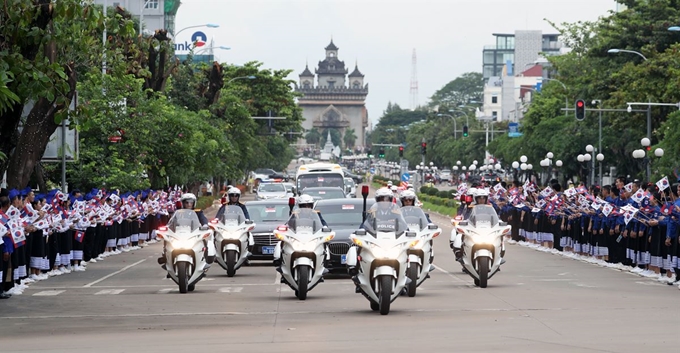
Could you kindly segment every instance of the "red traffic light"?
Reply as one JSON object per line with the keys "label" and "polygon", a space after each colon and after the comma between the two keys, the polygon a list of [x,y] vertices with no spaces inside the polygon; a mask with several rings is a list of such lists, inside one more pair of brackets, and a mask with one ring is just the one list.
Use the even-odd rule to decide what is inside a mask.
{"label": "red traffic light", "polygon": [[422,147],[426,147],[427,145],[424,141],[421,145]]}
{"label": "red traffic light", "polygon": [[580,100],[578,102],[577,100],[577,104],[576,102],[578,108],[582,108],[584,105],[584,101]]}
{"label": "red traffic light", "polygon": [[404,147],[403,146],[399,146],[399,151],[403,151],[404,149]]}

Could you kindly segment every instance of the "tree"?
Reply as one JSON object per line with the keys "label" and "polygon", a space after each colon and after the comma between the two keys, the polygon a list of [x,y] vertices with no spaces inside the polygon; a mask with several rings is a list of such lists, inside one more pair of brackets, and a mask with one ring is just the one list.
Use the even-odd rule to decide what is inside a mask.
{"label": "tree", "polygon": [[334,128],[330,128],[323,130],[321,133],[321,139],[320,144],[325,146],[328,135],[329,131],[331,136],[331,141],[335,147],[336,146],[342,147],[342,136],[339,130]]}
{"label": "tree", "polygon": [[484,87],[483,76],[481,73],[473,72],[469,72],[463,74],[445,85],[433,94],[428,105],[432,107],[438,106],[442,109],[450,109],[459,105],[467,104],[474,100],[481,101]]}
{"label": "tree", "polygon": [[306,141],[308,144],[319,145],[322,137],[320,133],[317,128],[313,128],[309,130],[305,136]]}
{"label": "tree", "polygon": [[349,149],[354,147],[357,137],[355,133],[355,130],[351,128],[347,128],[343,137],[343,140],[345,147]]}
{"label": "tree", "polygon": [[[27,185],[35,166],[41,159],[50,137],[65,117],[69,105],[75,94],[78,78],[76,69],[78,65],[91,66],[90,54],[102,46],[96,38],[81,35],[93,31],[104,24],[100,12],[94,7],[78,0],[63,0],[56,2],[48,0],[18,0],[0,10],[0,58],[0,62],[7,63],[3,68],[6,78],[3,83],[7,87],[3,95],[4,109],[0,114],[0,151],[10,158],[0,162],[0,173],[7,171],[8,187],[22,188]],[[20,132],[20,123],[24,109],[29,111]]]}

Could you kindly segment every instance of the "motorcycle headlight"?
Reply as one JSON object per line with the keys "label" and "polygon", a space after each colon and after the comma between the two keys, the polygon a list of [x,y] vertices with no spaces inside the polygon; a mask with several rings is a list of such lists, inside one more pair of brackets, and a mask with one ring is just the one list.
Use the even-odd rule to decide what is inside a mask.
{"label": "motorcycle headlight", "polygon": [[390,259],[394,259],[398,258],[402,251],[401,247],[397,246],[387,249],[386,249],[374,244],[371,244],[371,251],[376,258]]}
{"label": "motorcycle headlight", "polygon": [[497,232],[489,232],[491,233],[479,234],[475,235],[474,237],[474,241],[475,243],[484,244],[494,244],[498,236]]}
{"label": "motorcycle headlight", "polygon": [[187,239],[174,239],[172,242],[172,247],[176,249],[182,249],[186,250],[188,249],[192,249],[194,245],[196,242],[194,238],[191,238]]}

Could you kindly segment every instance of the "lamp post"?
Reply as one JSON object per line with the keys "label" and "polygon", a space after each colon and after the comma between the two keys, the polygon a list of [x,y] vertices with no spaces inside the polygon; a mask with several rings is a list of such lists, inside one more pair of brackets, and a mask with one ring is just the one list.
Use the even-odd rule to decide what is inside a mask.
{"label": "lamp post", "polygon": [[457,125],[456,120],[452,115],[439,113],[439,114],[436,115],[439,117],[449,117],[453,120],[454,124],[454,140],[457,139]]}
{"label": "lamp post", "polygon": [[584,162],[588,162],[592,160],[592,158],[590,154],[579,154],[577,157],[577,162],[582,163],[581,166],[581,170],[585,169],[586,171],[585,180],[586,178],[586,183],[584,183],[584,184],[588,185],[588,175],[590,171],[590,169],[586,163],[584,168]]}
{"label": "lamp post", "polygon": [[511,165],[513,170],[513,180],[518,180],[518,170],[520,167],[520,163],[516,161],[513,161]]}
{"label": "lamp post", "polygon": [[204,52],[208,50],[215,49],[228,50],[232,49],[230,47],[222,46],[212,46],[214,47],[203,48],[197,52],[196,51],[196,55],[199,55]]}
{"label": "lamp post", "polygon": [[557,160],[555,163],[556,169],[556,178],[559,182],[559,169],[562,167],[563,163],[561,160]]}
{"label": "lamp post", "polygon": [[[644,149],[638,149],[633,151],[632,156],[636,159],[641,159],[643,164],[648,172],[648,174],[651,169],[651,161],[647,153],[650,149],[651,141],[647,138],[643,138],[640,142]],[[661,148],[657,148],[654,152],[655,157],[661,158],[664,154],[664,150]],[[650,181],[650,176],[651,175],[647,174],[647,181]]]}
{"label": "lamp post", "polygon": [[174,34],[173,33],[173,38],[175,38],[179,36],[179,34],[185,30],[195,28],[200,28],[204,27],[213,28],[217,28],[220,26],[217,24],[213,24],[209,23],[207,24],[196,25],[185,27],[178,31]]}

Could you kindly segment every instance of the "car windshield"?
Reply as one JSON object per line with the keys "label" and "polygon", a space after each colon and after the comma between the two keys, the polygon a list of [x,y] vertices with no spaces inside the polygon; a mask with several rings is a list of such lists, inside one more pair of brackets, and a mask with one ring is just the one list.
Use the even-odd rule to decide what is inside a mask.
{"label": "car windshield", "polygon": [[168,229],[175,233],[190,233],[200,228],[201,224],[199,219],[195,211],[188,209],[180,209],[175,211],[173,217],[169,220],[167,225]]}
{"label": "car windshield", "polygon": [[358,228],[362,222],[362,216],[363,206],[359,204],[346,203],[348,204],[321,205],[317,204],[315,209],[319,211],[329,226],[337,227],[338,226],[350,228]]}
{"label": "car windshield", "polygon": [[245,216],[240,206],[232,205],[226,205],[225,211],[220,220],[224,224],[230,226],[237,226],[245,222]]}
{"label": "car windshield", "polygon": [[247,209],[251,220],[257,223],[264,222],[277,222],[281,223],[288,219],[289,215],[289,206],[286,204],[258,204],[256,205],[246,204]]}
{"label": "car windshield", "polygon": [[290,184],[283,184],[285,188],[288,193],[293,193],[294,185]]}
{"label": "car windshield", "polygon": [[308,174],[300,175],[297,180],[299,190],[302,190],[308,187],[337,187],[341,188],[344,187],[344,179],[342,175],[337,173],[317,173],[315,174]]}
{"label": "car windshield", "polygon": [[281,184],[264,184],[260,186],[259,191],[260,192],[286,192],[286,191],[285,187]]}
{"label": "car windshield", "polygon": [[318,213],[311,209],[306,208],[302,208],[294,211],[291,215],[287,222],[287,224],[290,229],[298,234],[314,234],[322,228],[322,224],[318,215]]}
{"label": "car windshield", "polygon": [[269,175],[270,174],[274,174],[274,171],[271,169],[256,169],[255,172],[257,174],[265,174]]}
{"label": "car windshield", "polygon": [[424,212],[421,208],[412,206],[405,206],[400,209],[403,216],[410,230],[415,231],[419,231],[425,229],[429,223],[426,216]]}
{"label": "car windshield", "polygon": [[353,184],[353,180],[350,178],[345,178],[344,180],[345,186],[352,186]]}
{"label": "car windshield", "polygon": [[468,220],[473,227],[482,228],[490,228],[495,226],[498,224],[499,220],[496,212],[492,206],[482,205],[476,205],[473,209]]}
{"label": "car windshield", "polygon": [[366,220],[363,224],[366,232],[376,237],[378,232],[395,232],[397,237],[401,236],[408,228],[407,224],[402,215],[399,207],[391,202],[384,201],[375,203],[368,212]]}
{"label": "car windshield", "polygon": [[340,189],[326,189],[322,190],[306,189],[303,193],[312,196],[315,200],[328,199],[332,199],[345,198],[344,192]]}

